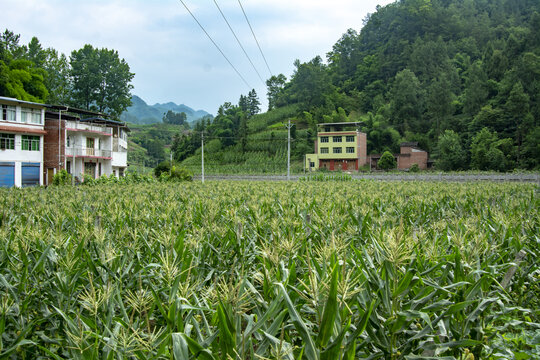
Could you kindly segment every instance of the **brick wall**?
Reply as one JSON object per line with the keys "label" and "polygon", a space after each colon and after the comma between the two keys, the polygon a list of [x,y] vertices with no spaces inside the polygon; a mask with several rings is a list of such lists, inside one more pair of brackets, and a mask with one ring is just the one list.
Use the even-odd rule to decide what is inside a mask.
{"label": "brick wall", "polygon": [[367,156],[367,136],[366,134],[361,132],[357,132],[357,145],[358,163],[358,167],[364,166],[367,162],[368,161]]}
{"label": "brick wall", "polygon": [[45,129],[47,133],[44,137],[44,179],[47,179],[47,169],[54,168],[58,171],[59,167],[59,158],[58,154],[59,150],[59,141],[60,139],[60,161],[62,165],[62,168],[65,168],[65,121],[61,121],[60,138],[59,140],[59,126],[58,127],[59,120],[46,118],[45,123]]}
{"label": "brick wall", "polygon": [[428,153],[425,151],[414,148],[408,147],[401,147],[400,151],[401,151],[398,157],[398,169],[409,169],[413,164],[417,164],[420,169],[427,169]]}

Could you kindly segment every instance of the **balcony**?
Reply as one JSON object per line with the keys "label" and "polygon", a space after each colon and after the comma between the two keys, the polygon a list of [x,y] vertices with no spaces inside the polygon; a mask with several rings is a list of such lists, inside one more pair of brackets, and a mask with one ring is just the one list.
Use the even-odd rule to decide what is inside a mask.
{"label": "balcony", "polygon": [[109,150],[103,150],[91,148],[86,148],[82,149],[78,148],[66,148],[66,156],[73,157],[82,157],[101,158],[110,159],[112,154],[113,153]]}
{"label": "balcony", "polygon": [[107,136],[112,136],[113,129],[103,126],[92,124],[81,123],[79,122],[68,121],[66,124],[67,131],[88,132],[86,133],[101,134]]}
{"label": "balcony", "polygon": [[128,147],[127,142],[126,140],[119,138],[113,138],[113,151],[118,152],[126,152]]}

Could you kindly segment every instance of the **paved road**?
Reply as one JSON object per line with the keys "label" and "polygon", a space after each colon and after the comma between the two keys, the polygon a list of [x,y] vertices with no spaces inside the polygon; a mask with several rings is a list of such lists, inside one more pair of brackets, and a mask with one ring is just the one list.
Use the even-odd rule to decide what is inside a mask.
{"label": "paved road", "polygon": [[[527,182],[540,184],[540,173],[534,174],[443,174],[352,174],[352,179],[360,179],[386,181],[436,181],[457,182],[480,181],[511,182]],[[235,180],[239,181],[243,180],[258,181],[287,181],[286,175],[205,175],[205,180]],[[297,181],[305,175],[291,175],[291,181]],[[200,181],[202,176],[194,176],[194,180]]]}

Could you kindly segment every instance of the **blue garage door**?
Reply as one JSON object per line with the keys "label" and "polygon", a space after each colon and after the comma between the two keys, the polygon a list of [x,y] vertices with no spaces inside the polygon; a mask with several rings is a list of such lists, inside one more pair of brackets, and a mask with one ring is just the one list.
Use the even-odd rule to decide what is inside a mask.
{"label": "blue garage door", "polygon": [[22,163],[22,187],[33,186],[40,186],[40,163]]}
{"label": "blue garage door", "polygon": [[10,187],[14,186],[15,177],[15,173],[14,169],[15,167],[15,163],[13,162],[0,162],[0,187]]}

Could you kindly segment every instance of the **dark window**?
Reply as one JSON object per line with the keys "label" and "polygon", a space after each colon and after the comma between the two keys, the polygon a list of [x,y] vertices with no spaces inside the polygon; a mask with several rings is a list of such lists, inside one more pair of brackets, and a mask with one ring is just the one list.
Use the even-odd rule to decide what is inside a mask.
{"label": "dark window", "polygon": [[334,147],[333,149],[333,153],[335,154],[339,154],[342,153],[342,148],[340,147]]}
{"label": "dark window", "polygon": [[342,142],[342,136],[333,136],[333,142]]}
{"label": "dark window", "polygon": [[354,139],[355,137],[351,135],[347,136],[346,137],[346,141],[349,142],[354,142]]}
{"label": "dark window", "polygon": [[40,136],[24,135],[22,137],[22,150],[35,151],[40,151]]}
{"label": "dark window", "polygon": [[322,136],[321,139],[321,143],[328,143],[329,141],[329,137],[327,136]]}
{"label": "dark window", "polygon": [[7,149],[14,150],[15,148],[15,135],[11,134],[0,134],[0,149],[6,150]]}

